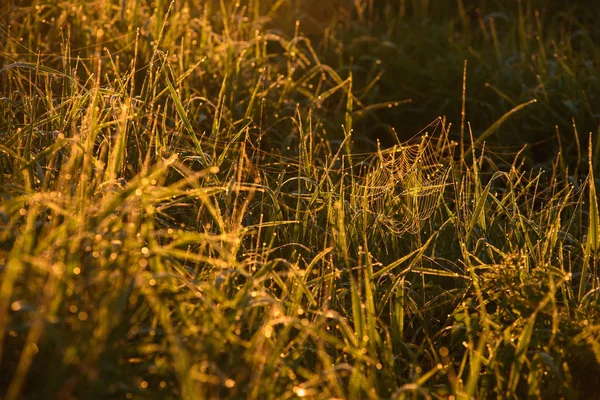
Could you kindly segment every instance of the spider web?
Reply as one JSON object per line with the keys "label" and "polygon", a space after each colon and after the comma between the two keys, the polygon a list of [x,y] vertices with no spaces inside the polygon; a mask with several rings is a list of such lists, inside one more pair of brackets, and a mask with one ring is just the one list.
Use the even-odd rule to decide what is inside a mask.
{"label": "spider web", "polygon": [[[385,150],[381,150],[367,158],[368,167],[360,180],[360,190],[354,195],[361,197],[362,211],[371,215],[376,225],[380,224],[394,234],[399,235],[406,233],[417,233],[421,228],[423,224],[433,213],[438,200],[443,191],[448,173],[448,167],[442,162],[444,151],[441,136],[436,132],[440,129],[444,130],[442,119],[438,119],[424,129],[423,134],[406,143]],[[432,134],[426,129],[433,129]]]}
{"label": "spider web", "polygon": [[[445,187],[450,168],[449,157],[453,152],[453,144],[448,141],[448,131],[442,118],[438,118],[411,139],[391,148],[368,153],[354,153],[350,156],[341,154],[342,162],[334,163],[331,158],[323,160],[320,166],[312,165],[310,170],[319,171],[317,175],[304,175],[306,167],[295,156],[287,157],[272,151],[261,150],[258,146],[253,148],[255,152],[269,160],[260,166],[260,171],[279,177],[278,181],[283,185],[290,184],[289,188],[277,190],[282,199],[280,205],[291,211],[296,210],[299,198],[316,208],[334,198],[346,205],[354,218],[366,214],[372,227],[399,236],[408,233],[414,234],[420,231],[426,220],[432,216]],[[314,192],[321,182],[330,181],[330,190]],[[342,179],[344,198],[340,198],[339,188],[335,188],[339,183],[336,176]],[[310,208],[300,211],[309,213],[315,210]],[[345,163],[352,158],[352,166]],[[326,180],[323,175],[331,174]]]}

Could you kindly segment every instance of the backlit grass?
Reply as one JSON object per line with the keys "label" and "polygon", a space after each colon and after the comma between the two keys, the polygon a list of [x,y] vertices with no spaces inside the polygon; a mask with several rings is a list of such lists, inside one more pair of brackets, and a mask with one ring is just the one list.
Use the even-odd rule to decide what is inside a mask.
{"label": "backlit grass", "polygon": [[398,1],[357,1],[347,7],[352,19],[320,22],[324,32],[302,31],[310,10],[295,8],[291,1],[64,2],[53,0],[31,5],[13,1],[0,17],[0,382],[2,399],[33,398],[352,398],[593,398],[600,383],[600,321],[598,263],[600,232],[597,191],[599,52],[594,44],[599,32],[576,3],[568,8],[549,1],[487,2]]}

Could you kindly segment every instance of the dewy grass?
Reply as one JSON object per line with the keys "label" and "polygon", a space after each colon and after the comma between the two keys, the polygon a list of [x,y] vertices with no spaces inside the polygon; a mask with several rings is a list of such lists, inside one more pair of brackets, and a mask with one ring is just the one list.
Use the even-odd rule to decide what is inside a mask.
{"label": "dewy grass", "polygon": [[[457,12],[438,1],[353,1],[354,19],[340,26],[333,19],[320,34],[303,35],[303,16],[297,26],[276,27],[296,15],[293,1],[238,2],[48,2],[25,6],[12,2],[0,17],[0,384],[2,399],[33,398],[448,398],[592,398],[600,384],[600,323],[598,267],[597,157],[600,140],[594,130],[585,149],[579,146],[578,128],[589,129],[597,100],[584,86],[598,83],[596,33],[585,18],[540,7],[534,0],[478,10],[461,1]],[[520,126],[527,135],[544,132],[543,140],[521,148]],[[556,151],[530,158],[539,147]],[[432,108],[448,115],[429,119]],[[381,128],[394,121],[396,130]]]}

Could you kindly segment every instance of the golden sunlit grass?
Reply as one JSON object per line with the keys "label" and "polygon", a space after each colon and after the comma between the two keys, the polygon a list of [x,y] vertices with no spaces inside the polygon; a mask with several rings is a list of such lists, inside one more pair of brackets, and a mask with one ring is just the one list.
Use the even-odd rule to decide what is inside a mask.
{"label": "golden sunlit grass", "polygon": [[[592,398],[599,384],[600,320],[597,252],[600,245],[600,227],[594,171],[600,140],[587,129],[596,122],[594,85],[598,85],[596,32],[573,14],[555,18],[534,0],[478,10],[461,1],[449,8],[437,1],[345,2],[346,20],[328,19],[309,29],[312,11],[288,0],[151,2],[47,2],[24,6],[14,1],[0,18],[0,382],[2,399],[33,398],[371,398]],[[300,18],[291,28],[280,23]]]}

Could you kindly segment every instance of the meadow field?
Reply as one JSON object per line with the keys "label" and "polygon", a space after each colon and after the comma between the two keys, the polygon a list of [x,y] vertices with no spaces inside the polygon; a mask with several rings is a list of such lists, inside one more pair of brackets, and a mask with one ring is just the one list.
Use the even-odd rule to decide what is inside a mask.
{"label": "meadow field", "polygon": [[3,0],[0,9],[0,399],[488,399],[600,399],[600,215],[597,195],[600,174],[600,9],[586,1],[530,0],[239,0]]}

